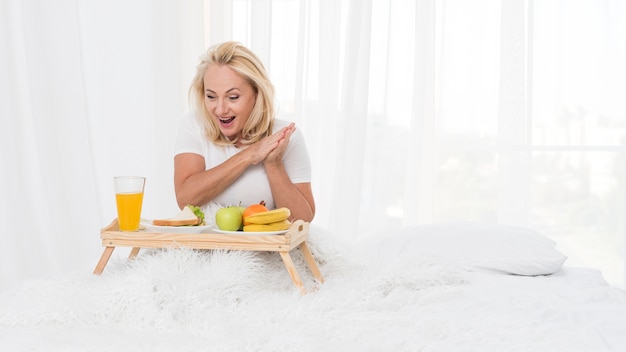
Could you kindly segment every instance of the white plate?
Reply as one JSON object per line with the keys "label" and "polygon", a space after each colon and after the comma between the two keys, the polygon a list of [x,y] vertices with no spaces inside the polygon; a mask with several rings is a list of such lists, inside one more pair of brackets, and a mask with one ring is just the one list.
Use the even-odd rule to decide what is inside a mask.
{"label": "white plate", "polygon": [[210,225],[200,226],[159,226],[152,224],[152,221],[148,220],[142,220],[140,225],[150,232],[166,233],[183,234],[193,234],[207,232],[211,227]]}
{"label": "white plate", "polygon": [[263,235],[277,235],[286,233],[289,230],[271,231],[255,232],[233,231],[220,230],[219,228],[213,228],[210,230],[220,233],[224,234],[239,235],[254,235],[258,236]]}

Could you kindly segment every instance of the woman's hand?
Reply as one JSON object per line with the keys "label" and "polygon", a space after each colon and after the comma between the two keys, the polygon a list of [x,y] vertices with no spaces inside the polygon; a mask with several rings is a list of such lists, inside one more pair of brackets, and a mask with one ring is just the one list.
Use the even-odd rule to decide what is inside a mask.
{"label": "woman's hand", "polygon": [[266,165],[278,163],[282,163],[282,159],[285,152],[289,143],[290,136],[292,135],[295,130],[295,124],[291,123],[290,125],[282,129],[277,133],[282,134],[282,138],[280,138],[277,145],[267,156],[264,160],[264,165]]}
{"label": "woman's hand", "polygon": [[245,149],[245,153],[248,154],[251,164],[257,164],[261,162],[265,163],[272,163],[281,162],[290,137],[295,130],[295,124],[291,123],[290,125],[271,135],[257,142]]}

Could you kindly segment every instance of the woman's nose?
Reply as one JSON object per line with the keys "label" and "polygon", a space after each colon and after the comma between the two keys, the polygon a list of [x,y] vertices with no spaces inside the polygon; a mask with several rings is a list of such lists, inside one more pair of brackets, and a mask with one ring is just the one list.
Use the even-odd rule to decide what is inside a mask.
{"label": "woman's nose", "polygon": [[225,115],[228,111],[227,104],[222,100],[218,100],[217,104],[216,102],[216,106],[215,113],[220,116],[221,116]]}

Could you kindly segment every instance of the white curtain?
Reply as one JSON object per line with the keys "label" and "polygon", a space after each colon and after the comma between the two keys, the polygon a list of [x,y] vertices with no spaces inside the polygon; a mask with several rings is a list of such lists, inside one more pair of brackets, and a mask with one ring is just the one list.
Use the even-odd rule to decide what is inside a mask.
{"label": "white curtain", "polygon": [[115,203],[112,194],[112,177],[118,175],[143,175],[147,177],[144,214],[167,214],[178,210],[173,195],[172,137],[186,108],[186,92],[196,60],[204,45],[202,3],[179,4],[175,1],[77,1],[1,0],[0,5],[0,113],[2,124],[0,135],[1,150],[0,201],[0,286],[17,279],[63,273],[72,270],[88,270],[96,263],[101,251],[98,231],[115,217]]}
{"label": "white curtain", "polygon": [[101,250],[98,231],[115,217],[111,180],[114,175],[137,174],[148,176],[143,217],[159,216],[176,210],[172,186],[172,146],[178,120],[187,109],[186,94],[197,57],[210,45],[225,40],[239,40],[259,54],[267,65],[277,89],[280,117],[295,121],[306,137],[314,168],[313,186],[318,209],[315,222],[349,241],[380,233],[392,236],[397,227],[444,221],[485,221],[533,227],[554,238],[569,257],[568,264],[598,267],[613,284],[624,285],[626,190],[626,42],[626,6],[619,0],[472,1],[456,0],[314,0],[87,1],[2,0],[0,7],[0,67],[3,79],[0,86],[1,150],[0,285],[18,279],[77,270],[91,271]]}

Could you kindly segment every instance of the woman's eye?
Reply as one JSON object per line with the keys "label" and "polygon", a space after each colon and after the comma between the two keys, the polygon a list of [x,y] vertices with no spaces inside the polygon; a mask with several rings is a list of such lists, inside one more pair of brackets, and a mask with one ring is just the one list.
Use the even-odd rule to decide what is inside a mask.
{"label": "woman's eye", "polygon": [[233,96],[229,97],[230,100],[234,100],[233,101],[238,99],[240,97],[238,96]]}
{"label": "woman's eye", "polygon": [[211,99],[213,99],[215,97],[211,95],[206,95],[206,98]]}

